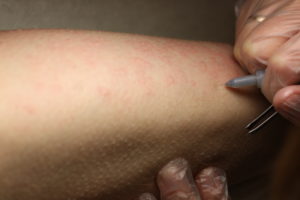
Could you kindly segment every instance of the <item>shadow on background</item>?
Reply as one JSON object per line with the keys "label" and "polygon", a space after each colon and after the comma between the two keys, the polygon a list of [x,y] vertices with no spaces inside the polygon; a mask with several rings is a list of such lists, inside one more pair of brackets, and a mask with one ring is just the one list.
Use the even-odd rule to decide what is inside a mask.
{"label": "shadow on background", "polygon": [[132,33],[168,37],[196,40],[205,40],[232,43],[234,32],[234,4],[235,0],[146,0],[28,0],[24,1],[14,0],[0,0],[0,24],[1,30],[13,29],[36,28],[58,28],[81,29],[90,29]]}

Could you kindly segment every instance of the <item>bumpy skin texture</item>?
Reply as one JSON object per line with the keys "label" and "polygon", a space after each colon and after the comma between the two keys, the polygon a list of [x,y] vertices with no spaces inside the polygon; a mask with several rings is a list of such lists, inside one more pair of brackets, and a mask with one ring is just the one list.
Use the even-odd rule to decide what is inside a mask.
{"label": "bumpy skin texture", "polygon": [[245,134],[244,125],[266,107],[266,102],[255,89],[242,92],[230,90],[224,87],[224,83],[231,78],[244,74],[232,59],[232,49],[227,45],[157,38],[142,36],[95,32],[42,30],[38,31],[12,31],[0,33],[0,162],[0,198],[9,200],[107,199],[131,199],[144,192],[155,192],[155,178],[158,171],[165,163],[177,157],[184,157],[192,164],[193,172],[210,164],[227,170],[230,183],[239,183],[263,172],[269,162],[275,154],[282,133],[286,132],[284,125],[279,121],[273,123],[273,129],[265,128],[262,134],[251,137]]}

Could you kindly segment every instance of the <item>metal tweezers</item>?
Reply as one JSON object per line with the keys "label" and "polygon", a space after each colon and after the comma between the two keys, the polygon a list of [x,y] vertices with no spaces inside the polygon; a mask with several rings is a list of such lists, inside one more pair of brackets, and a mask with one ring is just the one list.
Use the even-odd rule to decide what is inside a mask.
{"label": "metal tweezers", "polygon": [[263,112],[251,122],[244,128],[248,129],[248,134],[253,134],[257,132],[263,128],[269,121],[275,117],[278,113],[275,109],[273,105],[271,105]]}

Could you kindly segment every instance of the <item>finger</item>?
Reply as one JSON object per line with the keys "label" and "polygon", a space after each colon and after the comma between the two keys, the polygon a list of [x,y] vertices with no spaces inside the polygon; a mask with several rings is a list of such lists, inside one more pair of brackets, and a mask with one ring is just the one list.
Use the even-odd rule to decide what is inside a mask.
{"label": "finger", "polygon": [[293,123],[298,126],[300,126],[300,86],[289,86],[282,89],[277,92],[274,98],[274,102],[273,103],[277,111],[281,113],[284,117]]}
{"label": "finger", "polygon": [[254,20],[253,16],[266,16],[269,18],[273,15],[271,14],[275,12],[280,8],[281,8],[286,4],[292,0],[247,0],[243,5],[238,17],[236,31],[237,36],[243,35],[246,36],[258,25],[257,21]]}
{"label": "finger", "polygon": [[250,20],[245,26],[241,28],[241,31],[237,37],[237,39],[234,52],[236,57],[242,65],[242,66],[246,67],[249,72],[252,73],[259,69],[265,68],[270,57],[272,55],[288,40],[298,31],[300,15],[292,11],[296,7],[289,3],[292,1],[284,0],[280,0],[275,2],[270,2],[273,4],[265,4],[262,8],[252,15],[257,15],[266,16],[266,20],[260,23],[254,20]]}
{"label": "finger", "polygon": [[142,194],[139,198],[139,200],[156,200],[156,199],[153,194],[149,193],[146,193]]}
{"label": "finger", "polygon": [[224,171],[220,169],[212,167],[208,167],[210,168],[206,168],[199,173],[196,177],[196,183],[197,185],[202,199],[207,200],[205,199],[212,200],[228,200],[229,198],[227,186],[226,176]]}
{"label": "finger", "polygon": [[158,175],[157,181],[161,194],[161,200],[197,200],[201,200],[195,184],[193,178],[190,168],[188,165],[187,161],[181,158],[179,158],[170,162],[165,166],[161,169]]}
{"label": "finger", "polygon": [[242,7],[244,6],[242,5],[245,5],[246,0],[237,0],[237,1],[235,5],[235,15],[238,16],[239,16],[241,12],[240,12]]}
{"label": "finger", "polygon": [[269,60],[268,65],[263,82],[262,87],[262,91],[267,98],[272,102],[272,100],[277,91],[284,87],[298,83],[300,83],[300,33],[298,33],[281,47]]}
{"label": "finger", "polygon": [[[251,30],[256,26],[259,24],[255,23],[251,23],[256,21],[251,20],[251,16],[256,15],[257,15],[259,10],[263,7],[264,7],[265,2],[261,0],[246,0],[248,1],[244,1],[242,6],[239,7],[241,8],[237,19],[236,34],[238,37],[242,31],[245,35],[245,33],[249,33],[249,30]],[[264,13],[260,13],[261,15]],[[247,28],[247,32],[246,30]]]}

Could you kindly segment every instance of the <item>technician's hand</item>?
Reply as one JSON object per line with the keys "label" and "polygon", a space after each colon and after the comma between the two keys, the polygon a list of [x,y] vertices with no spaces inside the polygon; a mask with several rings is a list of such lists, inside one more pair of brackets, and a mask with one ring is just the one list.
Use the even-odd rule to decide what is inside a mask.
{"label": "technician's hand", "polygon": [[269,101],[273,103],[277,111],[295,124],[300,126],[300,86],[294,85],[300,82],[300,0],[245,0],[239,10],[238,17],[236,34],[235,55],[239,61],[250,73],[254,73],[258,69],[266,68],[266,74],[263,83],[262,91]]}
{"label": "technician's hand", "polygon": [[[225,200],[229,200],[227,189],[227,185],[226,178],[225,174],[223,170],[211,167],[206,168],[199,173],[194,180],[190,169],[186,160],[180,158],[170,162],[160,170],[157,179],[157,183],[159,187],[161,196],[160,199],[163,200]],[[157,200],[152,194],[146,193],[140,196],[139,200]]]}

